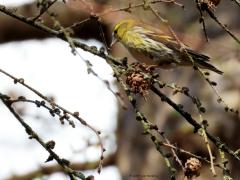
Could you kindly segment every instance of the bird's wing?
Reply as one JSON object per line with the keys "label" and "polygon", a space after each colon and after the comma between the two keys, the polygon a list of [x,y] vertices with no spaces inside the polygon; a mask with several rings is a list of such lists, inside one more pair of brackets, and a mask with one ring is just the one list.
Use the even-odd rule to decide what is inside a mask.
{"label": "bird's wing", "polygon": [[[171,49],[176,52],[181,54],[182,52],[180,44],[170,36],[167,35],[163,33],[150,32],[152,33],[148,33],[147,36],[155,41],[160,42],[166,46],[167,47]],[[184,44],[183,45],[186,50],[188,54],[192,56],[192,58],[199,60],[205,61],[209,61],[210,58],[207,56],[199,53],[189,48]]]}

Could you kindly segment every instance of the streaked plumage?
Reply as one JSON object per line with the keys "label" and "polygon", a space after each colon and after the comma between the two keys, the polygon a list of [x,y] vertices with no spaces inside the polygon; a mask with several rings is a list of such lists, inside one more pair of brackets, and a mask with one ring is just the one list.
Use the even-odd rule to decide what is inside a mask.
{"label": "streaked plumage", "polygon": [[[134,58],[141,62],[145,63],[149,65],[155,65],[161,68],[172,68],[178,66],[189,66],[193,64],[187,54],[181,50],[181,46],[171,37],[165,34],[161,31],[151,26],[147,25],[135,20],[127,20],[123,20],[117,24],[116,24],[114,29],[113,36],[115,40],[121,42],[129,51]],[[192,50],[185,46],[188,53],[192,58],[198,67],[211,70],[219,74],[223,73],[215,67],[209,63],[209,57],[205,55],[196,52]]]}

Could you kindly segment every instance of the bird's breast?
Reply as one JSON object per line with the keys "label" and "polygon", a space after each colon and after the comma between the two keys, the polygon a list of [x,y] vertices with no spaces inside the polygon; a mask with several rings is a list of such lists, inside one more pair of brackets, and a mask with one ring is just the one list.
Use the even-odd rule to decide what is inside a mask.
{"label": "bird's breast", "polygon": [[129,53],[133,56],[133,58],[139,61],[148,65],[157,65],[157,61],[153,58],[155,57],[148,55],[150,54],[140,52],[137,50],[133,48],[128,48]]}

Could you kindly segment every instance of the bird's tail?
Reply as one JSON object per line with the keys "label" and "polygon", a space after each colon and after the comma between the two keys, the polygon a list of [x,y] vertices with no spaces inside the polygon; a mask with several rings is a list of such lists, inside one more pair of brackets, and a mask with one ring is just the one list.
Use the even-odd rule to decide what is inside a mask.
{"label": "bird's tail", "polygon": [[214,66],[209,63],[209,59],[210,59],[208,56],[201,54],[191,50],[188,50],[188,52],[192,57],[196,64],[201,68],[210,70],[215,72],[221,75],[222,74],[224,73],[218,69]]}
{"label": "bird's tail", "polygon": [[220,70],[216,68],[216,67],[205,61],[197,60],[195,58],[195,61],[199,67],[204,69],[208,69],[217,73],[221,75],[224,73]]}

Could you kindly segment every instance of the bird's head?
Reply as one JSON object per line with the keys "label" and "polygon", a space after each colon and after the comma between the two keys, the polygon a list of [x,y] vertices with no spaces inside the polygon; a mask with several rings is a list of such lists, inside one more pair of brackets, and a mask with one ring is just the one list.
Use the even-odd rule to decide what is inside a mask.
{"label": "bird's head", "polygon": [[113,45],[122,39],[127,31],[133,27],[135,23],[135,20],[129,19],[125,20],[123,20],[116,24],[113,30],[112,39],[111,47]]}

